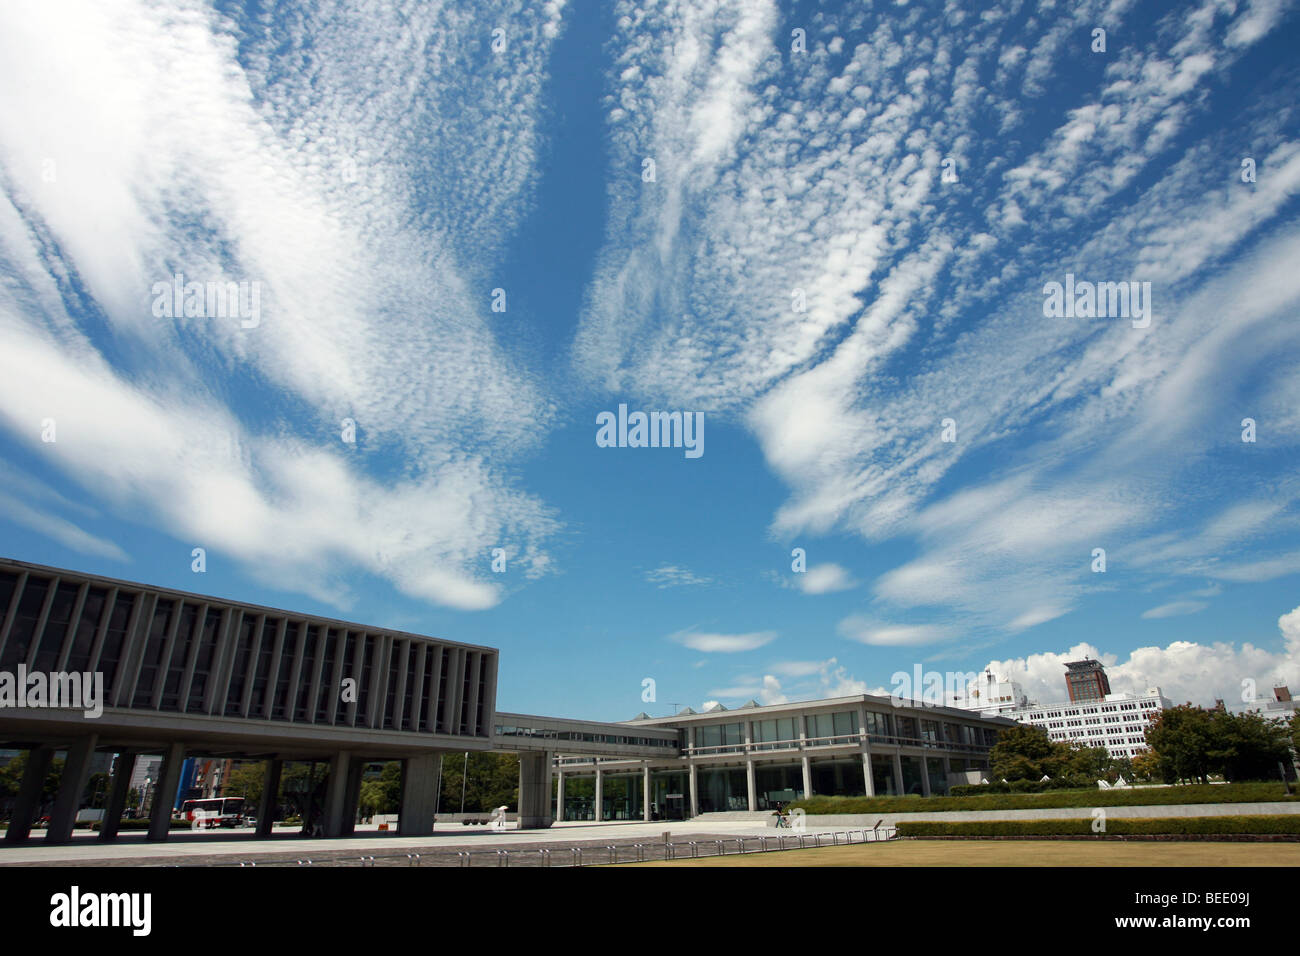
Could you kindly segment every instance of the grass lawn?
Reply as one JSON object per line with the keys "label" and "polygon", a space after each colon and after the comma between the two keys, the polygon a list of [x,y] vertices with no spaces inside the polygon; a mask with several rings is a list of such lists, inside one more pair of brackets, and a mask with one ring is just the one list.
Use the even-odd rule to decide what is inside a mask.
{"label": "grass lawn", "polygon": [[876,866],[1069,866],[1073,867],[1160,866],[1182,867],[1195,866],[1257,866],[1300,867],[1300,844],[1071,842],[1067,841],[948,841],[926,840],[854,845],[624,865],[649,866],[775,867]]}

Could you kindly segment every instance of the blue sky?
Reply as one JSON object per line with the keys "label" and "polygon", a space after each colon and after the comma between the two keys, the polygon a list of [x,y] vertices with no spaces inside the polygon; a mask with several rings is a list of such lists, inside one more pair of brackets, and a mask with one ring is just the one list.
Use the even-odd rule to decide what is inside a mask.
{"label": "blue sky", "polygon": [[[1044,699],[1061,694],[1062,660],[1100,654],[1120,691],[1158,685],[1177,700],[1237,699],[1242,681],[1300,683],[1300,228],[1296,5],[1282,2],[967,4],[916,3],[392,4],[77,3],[6,3],[0,19],[0,554],[502,648],[501,707],[595,718],[889,689],[894,671],[998,669]],[[596,415],[619,408],[704,413],[704,451],[596,446]],[[1045,316],[1045,284],[1067,278],[1149,287],[1151,318]],[[160,317],[157,288],[180,272],[188,283],[245,283],[245,312]]]}

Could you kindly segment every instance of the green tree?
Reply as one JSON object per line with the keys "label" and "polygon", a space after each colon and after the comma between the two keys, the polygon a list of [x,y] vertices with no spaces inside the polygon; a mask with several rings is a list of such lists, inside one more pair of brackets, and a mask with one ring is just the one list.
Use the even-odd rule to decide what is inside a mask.
{"label": "green tree", "polygon": [[1146,735],[1148,744],[1157,754],[1161,776],[1167,784],[1186,780],[1205,784],[1212,770],[1211,750],[1215,750],[1218,737],[1215,726],[1206,710],[1188,703],[1164,710],[1157,715]]}
{"label": "green tree", "polygon": [[1284,724],[1268,719],[1257,713],[1234,714],[1224,711],[1211,711],[1210,718],[1213,734],[1209,758],[1212,769],[1231,782],[1250,780],[1278,779],[1280,762],[1284,764],[1289,758],[1288,729]]}
{"label": "green tree", "polygon": [[1103,779],[1113,783],[1118,776],[1114,760],[1105,747],[1067,746],[1060,759],[1055,776],[1060,775],[1076,780],[1081,786],[1090,786]]}
{"label": "green tree", "polygon": [[249,812],[260,805],[263,792],[266,761],[240,761],[233,765],[222,786],[222,796],[245,798],[245,811]]}
{"label": "green tree", "polygon": [[513,811],[518,807],[518,755],[508,753],[470,752],[468,759],[468,776],[462,772],[466,765],[465,753],[446,754],[443,759],[441,799],[438,812],[447,813],[459,812],[461,806],[462,786],[464,781],[464,807],[466,812],[488,812],[503,804]]}
{"label": "green tree", "polygon": [[377,814],[389,814],[398,812],[400,800],[401,778],[401,763],[396,761],[386,762],[377,776],[362,781],[358,807],[363,817],[369,818]]}
{"label": "green tree", "polygon": [[1044,774],[1051,775],[1050,770],[1058,770],[1062,757],[1060,747],[1051,741],[1045,728],[1024,724],[1019,725],[999,732],[998,740],[990,752],[990,767],[993,777],[1009,781],[1022,780],[1039,780]]}

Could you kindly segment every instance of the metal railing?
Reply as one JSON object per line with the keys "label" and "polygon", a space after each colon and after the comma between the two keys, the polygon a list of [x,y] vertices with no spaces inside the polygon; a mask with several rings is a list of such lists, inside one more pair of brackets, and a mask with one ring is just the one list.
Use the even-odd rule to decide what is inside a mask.
{"label": "metal railing", "polygon": [[480,866],[575,867],[665,860],[692,859],[889,841],[898,838],[894,825],[838,831],[726,837],[676,842],[668,841],[504,849],[460,850],[453,854],[411,853],[320,859],[241,861],[238,866],[351,866],[374,867],[379,860],[385,866],[395,865],[420,866],[425,865],[465,867]]}

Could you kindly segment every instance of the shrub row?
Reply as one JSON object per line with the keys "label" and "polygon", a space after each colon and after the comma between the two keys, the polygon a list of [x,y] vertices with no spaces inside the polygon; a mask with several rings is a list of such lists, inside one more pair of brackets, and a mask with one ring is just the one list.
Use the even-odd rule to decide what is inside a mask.
{"label": "shrub row", "polygon": [[960,785],[950,788],[949,796],[976,796],[992,794],[1023,793],[1041,793],[1062,790],[1097,790],[1095,782],[1080,778],[1054,778],[1048,781],[1020,780],[1008,782],[997,782],[986,784]]}
{"label": "shrub row", "polygon": [[1016,820],[957,822],[933,822],[927,821],[899,822],[898,834],[905,837],[1052,836],[1249,834],[1300,834],[1300,814],[1275,815],[1167,818],[1131,818],[1107,820],[1104,834],[1092,832],[1092,818],[1072,820]]}
{"label": "shrub row", "polygon": [[802,808],[808,815],[890,813],[953,810],[986,810],[1118,806],[1176,805],[1204,803],[1279,802],[1300,799],[1295,795],[1288,796],[1282,782],[1257,782],[1219,785],[1190,785],[1109,790],[1092,789],[1048,792],[1040,794],[992,794],[982,790],[980,795],[924,798],[918,795],[895,797],[814,797],[791,803],[787,809]]}

